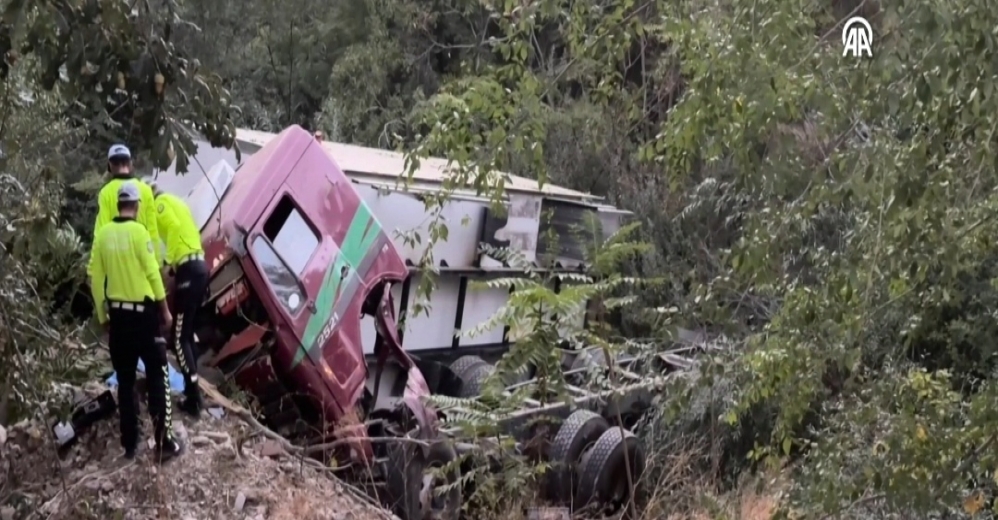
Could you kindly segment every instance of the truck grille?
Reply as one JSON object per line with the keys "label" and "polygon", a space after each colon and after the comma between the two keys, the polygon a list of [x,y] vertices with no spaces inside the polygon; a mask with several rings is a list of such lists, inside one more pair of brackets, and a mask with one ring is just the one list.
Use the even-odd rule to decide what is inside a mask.
{"label": "truck grille", "polygon": [[243,278],[244,273],[237,259],[230,259],[212,278],[209,282],[209,291],[207,303],[215,300],[234,284],[238,281]]}

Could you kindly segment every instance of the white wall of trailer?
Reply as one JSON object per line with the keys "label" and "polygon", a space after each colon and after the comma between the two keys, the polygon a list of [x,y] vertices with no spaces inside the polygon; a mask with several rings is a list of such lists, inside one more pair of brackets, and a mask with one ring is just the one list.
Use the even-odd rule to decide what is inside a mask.
{"label": "white wall of trailer", "polygon": [[[401,254],[413,264],[419,264],[428,239],[432,217],[426,213],[424,203],[399,189],[376,185],[369,185],[357,183],[355,187],[377,217],[384,229],[390,231]],[[458,200],[447,203],[442,212],[442,217],[448,226],[448,240],[435,246],[433,253],[436,262],[445,261],[449,266],[473,267],[476,258],[478,239],[481,232],[481,222],[484,217],[485,206],[482,202]],[[414,232],[421,236],[423,245],[416,244],[403,240],[400,234]]]}
{"label": "white wall of trailer", "polygon": [[[488,271],[502,267],[500,263],[487,257],[479,258],[477,251],[489,204],[487,200],[459,193],[442,211],[448,227],[448,239],[435,244],[433,255],[438,266],[443,260],[447,267],[442,268],[430,302],[431,313],[408,317],[402,342],[408,351],[445,349],[452,346],[463,278],[480,279]],[[213,147],[200,141],[198,151],[190,163],[190,172],[179,176],[174,168],[150,172],[162,190],[186,198],[197,220],[203,224],[211,214],[218,196],[222,195],[239,165],[235,151]],[[419,186],[407,192],[393,182],[347,171],[358,191],[384,227],[394,236],[416,229],[426,242],[430,220],[421,201],[414,196]],[[493,233],[495,240],[510,241],[510,246],[520,250],[528,260],[535,260],[536,254],[542,195],[527,193],[510,193],[508,218],[504,226]],[[476,288],[473,282],[466,287],[461,329],[466,330],[482,324],[504,305],[509,297],[507,289]],[[459,347],[477,347],[502,344],[505,332],[501,326],[472,337],[460,336]],[[403,284],[392,287],[397,313],[405,309],[412,310],[418,297],[419,275],[414,273],[409,280],[408,302],[402,304]],[[424,246],[407,244],[399,237],[394,241],[405,258],[415,265],[422,259]],[[622,212],[609,207],[599,213],[607,235],[619,228]],[[372,354],[376,335],[373,320],[367,316],[362,323],[364,351]],[[240,142],[243,160],[261,147],[258,143]],[[583,326],[581,317],[577,323],[565,323],[566,328]],[[575,261],[565,260],[566,267]]]}

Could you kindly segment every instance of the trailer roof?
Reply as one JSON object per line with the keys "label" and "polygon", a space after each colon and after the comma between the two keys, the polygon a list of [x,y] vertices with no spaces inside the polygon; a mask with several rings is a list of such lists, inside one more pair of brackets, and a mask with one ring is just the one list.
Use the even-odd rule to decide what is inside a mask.
{"label": "trailer roof", "polygon": [[[401,153],[392,151],[333,142],[323,140],[323,148],[329,152],[342,170],[353,178],[362,181],[359,177],[368,177],[370,182],[383,182],[396,179],[405,172],[405,156]],[[547,183],[543,187],[535,180],[509,174],[506,189],[510,191],[543,195],[592,203],[599,203],[604,198],[597,196]],[[414,173],[414,181],[428,187],[437,187],[445,180],[449,161],[439,158],[426,158],[420,162],[420,168]],[[274,133],[245,129],[237,129],[237,140],[256,146],[262,146],[275,137]]]}

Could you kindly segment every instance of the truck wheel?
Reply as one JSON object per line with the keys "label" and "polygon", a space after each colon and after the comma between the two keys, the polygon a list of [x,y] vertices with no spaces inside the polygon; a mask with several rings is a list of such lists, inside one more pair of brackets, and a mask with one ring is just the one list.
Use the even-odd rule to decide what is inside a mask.
{"label": "truck wheel", "polygon": [[478,366],[487,364],[487,362],[478,356],[470,355],[462,356],[455,360],[450,366],[451,371],[459,378],[463,380],[470,370]]}
{"label": "truck wheel", "polygon": [[575,410],[562,424],[552,442],[549,453],[549,460],[553,467],[548,478],[548,499],[563,501],[571,501],[577,479],[576,472],[578,461],[584,451],[599,439],[601,435],[609,429],[609,423],[600,415],[588,410]]}
{"label": "truck wheel", "polygon": [[460,397],[465,398],[473,398],[477,397],[481,394],[483,386],[486,380],[491,374],[495,372],[495,366],[488,364],[484,364],[473,368],[468,373],[466,377],[462,378],[463,383],[460,393]]}
{"label": "truck wheel", "polygon": [[[634,434],[619,427],[615,427],[605,431],[587,452],[583,456],[579,466],[579,481],[573,506],[576,510],[594,504],[622,506],[630,499],[629,481],[634,483],[636,492],[644,467],[645,459],[640,441]],[[628,479],[627,472],[628,462],[632,476]]]}
{"label": "truck wheel", "polygon": [[[427,456],[428,467],[435,468],[444,473],[444,475],[434,476],[429,483],[428,489],[424,489],[429,500],[430,511],[434,520],[458,520],[461,511],[462,503],[461,487],[459,483],[461,475],[459,466],[456,462],[458,457],[454,444],[447,440],[440,440],[432,445]],[[435,491],[438,486],[451,486],[448,490],[438,495]]]}
{"label": "truck wheel", "polygon": [[507,386],[511,386],[526,382],[533,378],[534,370],[534,366],[527,366],[516,372],[509,374],[504,378],[504,382]]}
{"label": "truck wheel", "polygon": [[[460,479],[459,468],[454,463],[457,459],[456,451],[450,441],[442,440],[434,443],[425,450],[416,444],[400,442],[392,444],[388,447],[388,459],[386,463],[386,504],[401,520],[458,520],[462,502],[460,486],[455,485]],[[426,471],[431,468],[443,468],[450,465],[445,476],[446,484]],[[443,495],[436,495],[435,488],[441,484],[453,486]]]}

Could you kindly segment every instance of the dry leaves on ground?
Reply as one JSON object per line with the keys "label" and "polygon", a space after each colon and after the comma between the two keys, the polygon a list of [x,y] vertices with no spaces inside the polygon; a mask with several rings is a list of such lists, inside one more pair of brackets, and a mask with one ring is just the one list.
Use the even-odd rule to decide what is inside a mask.
{"label": "dry leaves on ground", "polygon": [[[0,520],[19,520],[23,518],[126,520],[164,519],[193,520],[253,519],[294,520],[385,520],[386,513],[348,493],[343,484],[287,457],[275,459],[260,455],[261,445],[244,445],[244,457],[237,456],[233,440],[246,433],[247,426],[232,415],[219,419],[207,415],[198,422],[177,425],[178,435],[187,441],[187,452],[181,457],[161,466],[154,463],[147,445],[131,463],[123,458],[119,442],[116,417],[100,423],[84,435],[65,460],[60,461],[45,425],[25,423],[8,428],[6,442],[0,449]],[[143,431],[150,432],[152,427],[147,421]]]}

